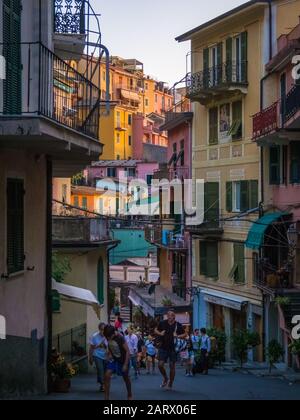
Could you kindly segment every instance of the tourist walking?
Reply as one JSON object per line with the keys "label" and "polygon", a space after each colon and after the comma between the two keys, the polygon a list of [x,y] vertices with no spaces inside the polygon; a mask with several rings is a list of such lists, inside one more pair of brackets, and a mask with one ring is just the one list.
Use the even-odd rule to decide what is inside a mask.
{"label": "tourist walking", "polygon": [[127,392],[127,396],[128,400],[133,400],[132,392],[131,383],[129,375],[130,351],[123,336],[117,333],[113,326],[106,326],[104,330],[104,335],[107,340],[108,344],[108,361],[106,365],[106,369],[104,379],[105,400],[110,400],[110,391],[111,379],[113,374],[117,374],[118,376],[122,376],[126,386]]}
{"label": "tourist walking", "polygon": [[135,335],[133,330],[130,326],[127,330],[128,334],[125,336],[125,340],[129,349],[130,355],[130,364],[134,370],[136,380],[138,377],[138,363],[137,359],[138,355],[138,339],[137,335]]}
{"label": "tourist walking", "polygon": [[209,365],[209,357],[211,350],[211,342],[210,338],[207,334],[207,330],[204,328],[200,329],[201,335],[200,347],[201,355],[201,368],[202,372],[204,375],[208,375]]}
{"label": "tourist walking", "polygon": [[[161,388],[166,388],[166,387],[170,390],[172,390],[176,374],[176,368],[177,354],[175,346],[175,340],[180,339],[184,339],[186,334],[185,333],[183,327],[180,323],[176,321],[176,316],[173,311],[169,311],[167,315],[167,320],[160,322],[158,326],[155,330],[155,334],[159,336],[161,340],[158,355],[159,364],[159,368],[160,372],[163,377]],[[169,378],[165,369],[165,363],[169,363],[170,369],[170,373]]]}
{"label": "tourist walking", "polygon": [[95,364],[97,372],[97,380],[100,386],[100,392],[104,392],[104,379],[107,357],[108,344],[104,334],[105,324],[100,322],[98,332],[92,335],[90,339],[89,358],[89,362],[91,366]]}
{"label": "tourist walking", "polygon": [[145,342],[146,353],[146,357],[147,373],[149,376],[151,373],[151,367],[152,369],[152,374],[155,374],[156,360],[156,350],[154,342],[154,338],[150,335],[149,335]]}

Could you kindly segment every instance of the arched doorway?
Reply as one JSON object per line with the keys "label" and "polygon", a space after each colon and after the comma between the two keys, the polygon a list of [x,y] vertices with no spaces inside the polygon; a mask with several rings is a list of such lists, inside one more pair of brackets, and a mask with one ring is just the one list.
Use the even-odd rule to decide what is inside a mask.
{"label": "arched doorway", "polygon": [[100,257],[98,261],[97,276],[97,296],[98,300],[101,305],[104,304],[104,268],[103,259],[101,258]]}

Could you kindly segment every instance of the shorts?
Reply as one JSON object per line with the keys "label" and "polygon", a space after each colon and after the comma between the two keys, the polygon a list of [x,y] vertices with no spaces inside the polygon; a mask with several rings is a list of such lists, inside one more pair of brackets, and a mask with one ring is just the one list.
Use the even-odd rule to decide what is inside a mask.
{"label": "shorts", "polygon": [[168,363],[168,361],[171,363],[176,363],[178,358],[176,351],[170,350],[159,349],[158,354],[158,360],[161,362]]}
{"label": "shorts", "polygon": [[123,368],[124,364],[118,361],[108,361],[106,364],[106,371],[108,370],[112,372],[114,374],[118,374],[116,375],[121,376],[125,377],[129,375],[129,365],[126,372],[123,372]]}
{"label": "shorts", "polygon": [[152,361],[150,362],[155,361],[156,357],[156,355],[151,355],[147,354],[147,357],[148,361]]}

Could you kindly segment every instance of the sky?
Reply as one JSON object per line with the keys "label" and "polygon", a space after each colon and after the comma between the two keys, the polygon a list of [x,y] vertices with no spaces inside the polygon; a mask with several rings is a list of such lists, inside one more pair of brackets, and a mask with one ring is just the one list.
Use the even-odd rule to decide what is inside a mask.
{"label": "sky", "polygon": [[189,41],[179,44],[174,38],[189,30],[225,12],[246,2],[245,0],[148,0],[90,0],[96,12],[101,14],[100,20],[103,44],[107,46],[111,55],[116,55],[126,58],[135,58],[143,62],[146,73],[158,79],[167,83],[171,86],[186,75],[186,55],[190,50]]}

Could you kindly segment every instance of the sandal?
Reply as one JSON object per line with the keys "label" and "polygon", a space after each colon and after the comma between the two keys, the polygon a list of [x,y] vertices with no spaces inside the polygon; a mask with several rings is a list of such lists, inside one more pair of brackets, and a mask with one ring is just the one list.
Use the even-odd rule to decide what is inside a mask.
{"label": "sandal", "polygon": [[162,388],[166,388],[168,385],[169,384],[169,380],[168,379],[166,380],[162,383],[160,387]]}

